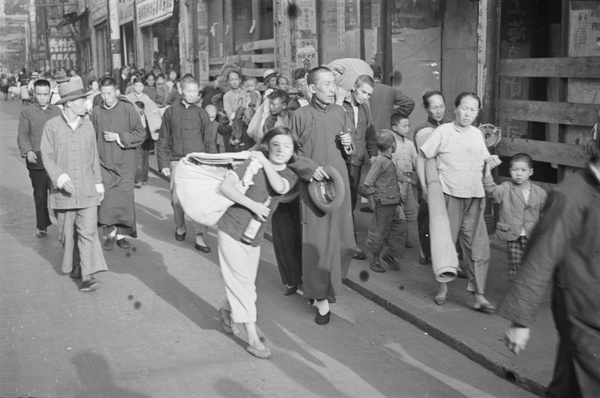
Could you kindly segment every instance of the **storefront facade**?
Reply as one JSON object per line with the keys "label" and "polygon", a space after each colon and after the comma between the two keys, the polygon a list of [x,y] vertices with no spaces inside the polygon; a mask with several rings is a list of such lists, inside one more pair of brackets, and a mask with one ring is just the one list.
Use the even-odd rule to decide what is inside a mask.
{"label": "storefront facade", "polygon": [[[384,71],[384,82],[397,85],[420,105],[422,95],[428,90],[441,90],[446,97],[448,117],[453,117],[453,100],[462,90],[479,93],[483,103],[478,123],[491,123],[501,127],[504,137],[496,151],[505,158],[519,151],[531,152],[536,162],[536,179],[549,186],[556,183],[567,173],[585,164],[584,145],[589,141],[591,128],[598,119],[597,81],[600,77],[600,34],[596,33],[600,22],[599,1],[555,0],[542,1],[520,0],[506,1],[436,0],[199,0],[180,5],[188,30],[183,29],[186,52],[180,57],[203,82],[222,73],[225,66],[232,62],[241,66],[243,74],[260,78],[265,70],[276,66],[287,77],[299,66],[313,67],[341,57],[353,57],[380,64]],[[418,105],[410,118],[417,124],[426,119],[426,112]],[[507,175],[507,169],[501,168],[500,175]]]}
{"label": "storefront facade", "polygon": [[112,74],[111,55],[109,45],[109,31],[107,18],[108,14],[107,2],[103,1],[93,1],[89,0],[87,5],[90,10],[90,22],[92,26],[92,51],[94,55],[94,67],[99,77],[106,73]]}
{"label": "storefront facade", "polygon": [[136,3],[136,9],[138,36],[138,48],[140,49],[138,57],[138,67],[143,67],[149,70],[155,65],[160,66],[162,70],[166,72],[171,69],[179,70],[180,61],[179,48],[179,32],[180,28],[179,17],[179,0],[138,0]]}
{"label": "storefront facade", "polygon": [[135,26],[134,15],[134,0],[119,0],[118,5],[118,17],[120,29],[122,64],[135,64],[136,62]]}

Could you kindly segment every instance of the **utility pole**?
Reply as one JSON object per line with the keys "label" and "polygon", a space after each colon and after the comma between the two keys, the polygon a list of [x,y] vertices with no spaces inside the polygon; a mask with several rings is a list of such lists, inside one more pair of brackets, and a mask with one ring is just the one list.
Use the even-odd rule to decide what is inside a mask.
{"label": "utility pole", "polygon": [[119,27],[118,0],[107,0],[108,8],[108,18],[110,33],[110,43],[112,66],[112,70],[120,69],[122,65],[121,54],[120,25]]}
{"label": "utility pole", "polygon": [[30,64],[28,65],[29,69],[37,69],[37,47],[38,49],[37,37],[38,31],[37,33],[36,15],[35,0],[30,0],[29,3],[28,16],[29,14],[28,29],[28,37],[25,39],[28,40],[29,46],[29,50]]}

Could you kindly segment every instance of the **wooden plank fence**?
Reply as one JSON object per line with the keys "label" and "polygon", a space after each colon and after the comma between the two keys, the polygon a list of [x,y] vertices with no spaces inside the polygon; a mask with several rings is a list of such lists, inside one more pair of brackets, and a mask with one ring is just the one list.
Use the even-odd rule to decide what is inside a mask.
{"label": "wooden plank fence", "polygon": [[587,163],[587,158],[584,145],[578,145],[525,139],[504,137],[496,148],[496,152],[502,156],[512,156],[518,153],[528,153],[534,160],[549,163],[560,163],[561,165],[575,167],[585,167]]}
{"label": "wooden plank fence", "polygon": [[537,58],[515,59],[501,59],[499,65],[499,72],[501,76],[526,77],[547,77],[570,78],[600,78],[600,57],[567,57],[565,58]]}
{"label": "wooden plank fence", "polygon": [[[598,122],[598,113],[600,105],[592,104],[546,101],[516,100],[500,98],[498,104],[498,118],[534,122],[540,122],[554,125],[577,126],[591,127]],[[600,79],[600,57],[566,57],[558,58],[503,59],[499,61],[498,72],[501,77],[580,79]],[[504,137],[495,151],[501,156],[511,156],[519,152],[525,152],[530,154],[534,160],[570,167],[583,167],[588,163],[584,145],[579,145],[556,142],[551,142],[518,138]]]}
{"label": "wooden plank fence", "polygon": [[214,57],[209,59],[209,75],[213,77],[217,76],[221,73],[221,69],[224,64],[230,63],[234,63],[241,67],[241,71],[244,76],[250,76],[262,79],[263,73],[269,69],[273,69],[275,65],[275,52],[274,54],[275,43],[275,39],[268,39],[245,43],[237,47],[236,54],[223,57]]}

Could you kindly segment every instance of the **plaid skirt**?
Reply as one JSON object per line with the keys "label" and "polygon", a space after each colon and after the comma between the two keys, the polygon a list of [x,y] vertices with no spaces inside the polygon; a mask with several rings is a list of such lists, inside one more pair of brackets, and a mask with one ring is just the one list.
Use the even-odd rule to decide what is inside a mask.
{"label": "plaid skirt", "polygon": [[518,271],[518,269],[523,259],[524,253],[527,246],[528,240],[527,236],[521,236],[513,241],[507,241],[507,245],[508,261],[509,280],[511,283]]}

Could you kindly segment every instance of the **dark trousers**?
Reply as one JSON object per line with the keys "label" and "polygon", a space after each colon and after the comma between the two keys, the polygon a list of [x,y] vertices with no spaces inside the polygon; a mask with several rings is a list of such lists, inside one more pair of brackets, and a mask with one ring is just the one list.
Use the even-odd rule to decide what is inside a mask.
{"label": "dark trousers", "polygon": [[402,258],[404,255],[408,230],[407,229],[406,221],[400,217],[398,205],[381,205],[380,201],[376,199],[374,212],[368,230],[368,237],[365,245],[376,255],[380,254],[386,245],[388,248],[388,254],[397,258]]}
{"label": "dark trousers", "polygon": [[135,177],[135,183],[148,182],[149,168],[149,158],[150,152],[154,147],[154,140],[150,139],[146,139],[142,145],[137,148],[137,167]]}
{"label": "dark trousers", "polygon": [[421,201],[417,218],[418,232],[420,247],[423,254],[426,258],[430,258],[431,256],[429,234],[429,216],[428,203],[424,201]]}
{"label": "dark trousers", "polygon": [[277,263],[283,284],[290,286],[297,286],[302,284],[302,235],[300,213],[300,206],[298,198],[289,203],[280,203],[272,217],[272,227],[273,245]]}
{"label": "dark trousers", "polygon": [[29,169],[29,174],[32,184],[36,215],[36,229],[45,229],[52,224],[49,214],[48,207],[48,194],[50,187],[50,182],[47,173],[44,169],[39,170]]}
{"label": "dark trousers", "polygon": [[355,165],[347,164],[347,169],[349,178],[351,201],[351,209],[353,214],[357,202],[358,192],[358,186],[360,182],[362,165]]}

